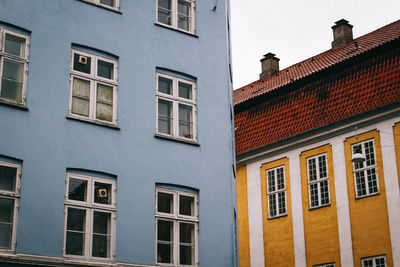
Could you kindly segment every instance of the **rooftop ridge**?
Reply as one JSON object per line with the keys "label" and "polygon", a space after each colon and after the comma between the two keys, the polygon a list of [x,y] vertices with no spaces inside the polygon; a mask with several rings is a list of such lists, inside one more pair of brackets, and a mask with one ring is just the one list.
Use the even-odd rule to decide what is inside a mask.
{"label": "rooftop ridge", "polygon": [[338,48],[327,50],[316,55],[294,64],[284,69],[269,77],[262,80],[258,80],[234,90],[234,105],[237,105],[260,96],[284,86],[309,76],[315,73],[328,68],[378,47],[394,40],[400,37],[400,20],[398,20],[393,22],[355,39],[351,42]]}

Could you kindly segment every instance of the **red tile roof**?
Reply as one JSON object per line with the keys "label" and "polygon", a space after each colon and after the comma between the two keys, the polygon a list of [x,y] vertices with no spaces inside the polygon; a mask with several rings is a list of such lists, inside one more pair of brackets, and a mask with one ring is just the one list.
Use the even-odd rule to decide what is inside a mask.
{"label": "red tile roof", "polygon": [[376,31],[356,39],[359,44],[359,49],[350,54],[347,53],[355,47],[353,43],[325,52],[286,69],[264,80],[255,82],[235,91],[235,108],[241,103],[264,94],[263,101],[250,107],[235,111],[235,125],[237,129],[235,133],[236,145],[236,153],[241,154],[310,130],[396,101],[400,101],[400,51],[399,40],[395,41],[397,45],[389,50],[385,50],[351,64],[346,65],[319,78],[307,81],[292,90],[286,90],[276,94],[269,93],[283,86],[361,54],[399,38],[400,34],[400,20],[399,20]]}
{"label": "red tile roof", "polygon": [[234,104],[236,105],[256,97],[300,79],[322,70],[371,50],[377,47],[399,38],[400,34],[400,19],[375,31],[360,37],[354,40],[358,43],[359,47],[356,51],[351,52],[355,47],[354,42],[347,44],[336,49],[332,49],[315,56],[282,70],[276,74],[263,80],[259,80],[234,91]]}

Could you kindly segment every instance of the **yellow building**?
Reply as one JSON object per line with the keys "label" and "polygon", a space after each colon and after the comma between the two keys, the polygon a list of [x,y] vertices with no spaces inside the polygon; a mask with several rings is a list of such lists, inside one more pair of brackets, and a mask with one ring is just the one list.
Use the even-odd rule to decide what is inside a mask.
{"label": "yellow building", "polygon": [[399,188],[400,158],[400,20],[356,39],[352,35],[352,26],[345,20],[340,20],[332,27],[334,36],[331,49],[279,72],[279,59],[269,52],[261,61],[262,69],[259,80],[234,91],[237,165],[237,190],[240,267],[257,266],[358,267],[400,267],[400,192]]}

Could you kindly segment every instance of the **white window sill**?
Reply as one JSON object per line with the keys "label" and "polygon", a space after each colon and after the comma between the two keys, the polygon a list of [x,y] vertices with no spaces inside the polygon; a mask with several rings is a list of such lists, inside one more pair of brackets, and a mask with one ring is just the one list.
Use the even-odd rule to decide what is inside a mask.
{"label": "white window sill", "polygon": [[272,220],[281,218],[286,217],[288,216],[287,212],[286,214],[283,214],[272,217],[268,217],[268,220]]}
{"label": "white window sill", "polygon": [[191,144],[192,145],[199,146],[201,145],[197,142],[196,141],[187,139],[181,138],[176,137],[162,134],[158,133],[155,133],[155,137],[157,138],[169,140],[178,142],[183,143]]}
{"label": "white window sill", "polygon": [[327,203],[329,204],[319,205],[321,206],[310,207],[309,210],[310,211],[319,209],[331,206],[331,203]]}
{"label": "white window sill", "polygon": [[161,24],[163,23],[156,22],[155,25],[161,27],[175,31],[197,38],[198,38],[200,37],[193,32],[186,31],[181,29],[170,26],[166,24]]}
{"label": "white window sill", "polygon": [[0,104],[3,105],[8,106],[19,109],[25,110],[29,110],[26,106],[26,104],[22,103],[13,102],[4,100],[5,99],[0,99]]}
{"label": "white window sill", "polygon": [[118,130],[120,130],[120,128],[113,124],[104,123],[99,121],[95,121],[88,119],[80,118],[69,115],[66,118],[70,120],[80,121],[86,123],[97,125],[113,129]]}
{"label": "white window sill", "polygon": [[88,4],[102,8],[113,12],[118,13],[122,15],[122,12],[118,9],[120,8],[109,7],[106,5],[98,4],[84,0],[80,0],[78,1],[84,2]]}
{"label": "white window sill", "polygon": [[362,196],[356,196],[355,199],[358,200],[366,198],[375,196],[380,195],[380,192],[377,192],[375,193]]}

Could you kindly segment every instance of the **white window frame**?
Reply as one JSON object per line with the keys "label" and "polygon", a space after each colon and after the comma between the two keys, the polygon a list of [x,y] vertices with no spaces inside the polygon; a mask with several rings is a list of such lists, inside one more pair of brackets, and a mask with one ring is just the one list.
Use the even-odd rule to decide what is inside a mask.
{"label": "white window frame", "polygon": [[[1,93],[0,95],[0,101],[9,103],[13,104],[26,106],[26,94],[27,80],[29,57],[29,52],[30,38],[28,35],[22,34],[6,29],[0,27],[0,94],[1,92],[3,68],[4,58],[17,62],[24,64],[23,78],[22,93],[22,98],[21,102],[15,101],[8,99],[1,98]],[[25,39],[25,48],[23,52],[25,54],[22,56],[17,56],[4,52],[5,44],[5,35],[8,34],[21,38]]]}
{"label": "white window frame", "polygon": [[[72,49],[71,52],[70,79],[70,83],[69,106],[68,115],[69,117],[91,122],[108,125],[115,126],[117,125],[117,100],[118,84],[117,80],[118,72],[118,61],[106,58],[93,54],[81,51],[82,50]],[[77,114],[72,113],[73,81],[74,78],[89,81],[90,85],[89,116],[85,116]],[[113,108],[112,121],[103,120],[96,118],[97,89],[97,84],[99,83],[113,88]],[[74,70],[74,55],[77,54],[87,57],[91,58],[90,74]],[[97,76],[98,59],[99,60],[113,64],[113,79],[109,79],[102,77]]]}
{"label": "white window frame", "polygon": [[[329,177],[328,158],[327,153],[323,153],[321,154],[315,155],[307,158],[306,163],[307,161],[307,177],[308,185],[309,201],[309,205],[310,209],[313,209],[322,207],[329,206],[331,202],[330,189],[329,181]],[[322,198],[321,185],[323,181],[327,181],[328,191],[328,196],[329,200],[328,203],[322,204]],[[313,181],[310,181],[310,169],[309,162],[314,159],[316,163],[316,177],[317,179]],[[311,194],[311,185],[313,185],[316,184],[318,193],[317,194],[318,201],[318,205],[312,205]],[[325,156],[325,161],[326,177],[321,178],[320,172],[320,168],[319,157],[322,157],[320,156]]]}
{"label": "white window frame", "polygon": [[[268,214],[268,218],[271,219],[281,217],[287,215],[287,203],[286,182],[285,167],[286,166],[283,165],[269,169],[266,170],[266,176],[267,192]],[[277,173],[278,169],[282,169],[284,185],[284,189],[278,189],[278,178]],[[284,193],[285,207],[285,212],[281,214],[279,207],[279,193],[283,193],[282,192]],[[274,191],[270,191],[269,184],[270,184],[269,175],[268,173],[272,171],[273,173],[274,171],[274,177],[275,189]],[[271,212],[270,196],[272,196],[275,195],[275,201],[276,199],[275,205],[276,215],[272,215]]]}
{"label": "white window frame", "polygon": [[[116,212],[116,181],[90,176],[72,173],[67,173],[66,178],[64,214],[63,253],[63,257],[74,259],[82,259],[87,261],[91,260],[96,261],[113,261],[115,257],[115,244]],[[82,256],[66,254],[67,221],[68,213],[68,208],[86,210],[85,233],[85,255]],[[110,231],[111,238],[110,239],[110,258],[95,257],[91,256],[92,252],[93,222],[93,215],[94,211],[109,213],[111,214]],[[70,178],[87,181],[87,202],[68,199],[69,182]],[[97,182],[111,185],[111,190],[112,194],[111,199],[111,204],[109,205],[97,203],[94,202],[94,183]]]}
{"label": "white window frame", "polygon": [[0,198],[14,199],[13,221],[12,236],[12,237],[10,249],[0,249],[0,252],[6,252],[10,253],[15,251],[16,241],[16,233],[18,218],[19,201],[20,197],[20,189],[21,169],[21,165],[2,161],[0,161],[0,165],[8,167],[15,168],[16,172],[15,191],[12,191],[0,190]]}
{"label": "white window frame", "polygon": [[[378,173],[377,156],[376,151],[375,140],[373,139],[369,139],[367,140],[355,143],[351,145],[351,150],[353,154],[354,148],[356,146],[361,145],[361,154],[365,157],[366,157],[365,146],[366,143],[372,142],[372,145],[375,164],[367,166],[368,160],[362,162],[363,166],[362,168],[357,168],[356,170],[356,166],[358,166],[358,163],[352,163],[353,169],[353,174],[356,198],[361,198],[376,195],[378,195],[380,191],[379,184],[379,177]],[[368,185],[367,171],[372,169],[375,169],[376,181],[377,192],[370,192],[371,188]],[[357,183],[356,173],[358,173],[359,172],[363,172],[364,174],[364,178],[366,193],[365,195],[359,195],[357,188],[358,184]]]}
{"label": "white window frame", "polygon": [[[156,72],[156,131],[157,135],[180,140],[192,142],[197,142],[197,116],[196,83],[190,80],[185,79],[174,76]],[[158,125],[158,107],[158,103],[159,99],[166,101],[172,102],[172,119],[171,134],[159,132]],[[183,104],[192,107],[193,125],[193,138],[187,138],[179,135],[179,104]],[[172,80],[172,93],[171,95],[159,92],[158,84],[159,77],[161,77]],[[184,98],[178,96],[179,90],[179,82],[192,85],[192,100]]]}
{"label": "white window frame", "polygon": [[191,16],[190,17],[189,30],[185,30],[181,28],[178,27],[178,1],[181,1],[179,0],[171,0],[171,25],[164,23],[159,21],[158,18],[159,0],[157,0],[156,5],[156,18],[157,24],[158,24],[171,28],[184,32],[190,33],[191,34],[195,34],[195,17],[196,1],[194,0],[182,0],[189,3],[190,3],[190,12]]}
{"label": "white window frame", "polygon": [[[372,260],[373,262],[373,266],[371,267],[376,267],[376,263],[375,260],[378,259],[382,259],[383,257],[384,261],[385,267],[387,266],[386,255],[379,255],[381,256],[376,256],[364,258],[361,259],[361,266],[363,267],[367,266],[365,265],[364,264],[366,260]],[[367,267],[369,267],[368,265]]]}
{"label": "white window frame", "polygon": [[[198,266],[198,226],[199,222],[198,213],[198,198],[197,194],[193,193],[174,190],[162,188],[156,188],[156,194],[155,199],[156,203],[155,214],[155,259],[156,265],[161,266]],[[157,262],[158,233],[158,220],[171,221],[173,222],[173,258],[172,256],[173,263],[161,263]],[[179,262],[180,257],[179,252],[180,239],[179,238],[179,222],[194,224],[194,242],[195,246],[194,251],[194,265],[180,265]],[[158,193],[164,193],[173,195],[173,213],[168,213],[158,212]],[[194,216],[188,216],[179,214],[179,202],[180,196],[186,196],[194,198]]]}
{"label": "white window frame", "polygon": [[81,0],[83,1],[91,3],[95,5],[96,5],[109,9],[117,11],[119,11],[120,7],[120,0],[114,0],[114,6],[111,6],[100,3],[100,0]]}
{"label": "white window frame", "polygon": [[335,263],[325,263],[327,264],[323,264],[313,265],[313,267],[335,267],[336,266]]}

